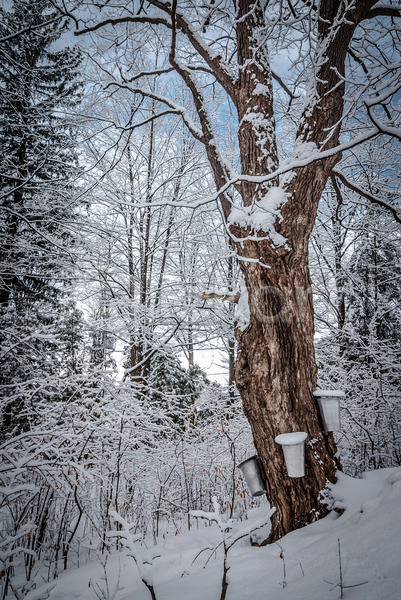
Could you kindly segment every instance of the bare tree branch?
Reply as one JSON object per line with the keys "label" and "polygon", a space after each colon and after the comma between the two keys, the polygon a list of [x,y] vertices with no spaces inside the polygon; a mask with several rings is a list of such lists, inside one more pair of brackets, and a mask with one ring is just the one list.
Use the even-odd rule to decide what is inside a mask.
{"label": "bare tree branch", "polygon": [[364,20],[373,18],[386,16],[390,17],[394,17],[396,18],[401,17],[401,9],[394,6],[388,5],[380,5],[371,9],[363,16],[361,20]]}
{"label": "bare tree branch", "polygon": [[230,294],[220,294],[212,292],[211,293],[205,292],[201,295],[203,300],[212,299],[219,299],[223,301],[227,301],[235,303],[238,303],[240,296],[240,292],[238,292],[234,295]]}
{"label": "bare tree branch", "polygon": [[294,95],[282,79],[274,70],[271,71],[273,79],[279,83],[279,84],[291,99],[292,100],[296,99],[300,95]]}
{"label": "bare tree branch", "polygon": [[112,25],[114,27],[120,24],[127,23],[137,23],[157,25],[160,24],[165,26],[171,29],[171,23],[164,19],[156,17],[132,16],[127,16],[122,17],[118,18],[112,18],[102,21],[101,21],[90,27],[85,27],[81,29],[74,31],[74,35],[79,36],[91,32],[93,32],[108,25]]}
{"label": "bare tree branch", "polygon": [[333,169],[333,176],[337,177],[344,185],[361,196],[365,198],[371,202],[380,206],[391,212],[396,221],[401,224],[401,216],[394,207],[385,201],[371,194],[365,190],[361,188],[354,183],[349,180],[342,172]]}
{"label": "bare tree branch", "polygon": [[[235,83],[229,72],[229,68],[223,60],[221,56],[215,55],[208,46],[204,45],[199,37],[195,33],[190,25],[181,13],[175,10],[175,19],[177,27],[184,33],[193,47],[208,65],[212,70],[218,81],[230,96],[235,103],[236,93],[237,93]],[[150,4],[162,10],[171,16],[173,9],[169,3],[160,2],[159,0],[149,0]]]}
{"label": "bare tree branch", "polygon": [[190,132],[199,141],[204,142],[204,138],[201,131],[197,127],[187,113],[185,107],[179,105],[172,100],[164,96],[150,90],[146,90],[142,88],[134,88],[126,84],[114,81],[107,85],[106,87],[114,86],[129,90],[134,94],[139,94],[157,101],[161,103],[165,104],[171,108],[171,112],[174,113],[179,114]]}

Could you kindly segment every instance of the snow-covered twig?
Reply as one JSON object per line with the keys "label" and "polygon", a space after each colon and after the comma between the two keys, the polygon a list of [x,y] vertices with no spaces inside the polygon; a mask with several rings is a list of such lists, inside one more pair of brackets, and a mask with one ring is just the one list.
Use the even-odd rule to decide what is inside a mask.
{"label": "snow-covered twig", "polygon": [[136,564],[142,581],[149,591],[151,596],[152,600],[157,600],[155,595],[153,575],[148,567],[152,567],[154,559],[160,556],[160,554],[155,552],[144,558],[135,543],[142,539],[142,535],[132,534],[131,530],[136,526],[128,523],[121,515],[114,511],[110,511],[110,516],[121,526],[121,530],[117,531],[110,531],[106,534],[108,538],[119,538],[128,551],[129,556],[133,558]]}
{"label": "snow-covered twig", "polygon": [[123,590],[125,588],[120,586],[121,574],[121,564],[119,560],[119,566],[117,580],[115,586],[110,591],[109,584],[109,579],[107,569],[107,563],[109,555],[108,553],[103,557],[98,554],[98,559],[102,566],[104,574],[102,578],[105,582],[105,589],[98,584],[93,584],[93,588],[96,595],[99,600],[115,600],[118,592]]}
{"label": "snow-covered twig", "polygon": [[219,505],[216,496],[213,496],[212,500],[214,512],[200,511],[190,511],[191,516],[204,519],[210,522],[215,522],[218,526],[221,532],[222,538],[213,548],[207,547],[201,550],[192,561],[192,565],[204,550],[211,550],[211,553],[206,561],[204,569],[213,555],[222,545],[224,550],[223,569],[223,575],[222,579],[220,600],[225,600],[228,586],[229,585],[228,572],[231,567],[228,561],[228,551],[241,539],[248,536],[255,531],[263,527],[270,522],[270,517],[275,513],[275,508],[272,508],[267,515],[257,521],[250,524],[234,534],[229,534],[233,527],[233,520],[230,518],[225,521],[221,514]]}

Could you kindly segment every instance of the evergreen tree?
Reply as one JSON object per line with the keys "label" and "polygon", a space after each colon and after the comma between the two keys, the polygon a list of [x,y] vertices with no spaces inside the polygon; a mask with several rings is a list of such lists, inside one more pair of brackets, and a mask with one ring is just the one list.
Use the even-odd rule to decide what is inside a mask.
{"label": "evergreen tree", "polygon": [[2,63],[0,74],[0,271],[1,379],[3,399],[1,404],[3,432],[27,422],[23,400],[41,378],[60,372],[60,361],[63,354],[57,334],[58,321],[65,319],[63,304],[63,288],[70,274],[74,238],[70,231],[76,209],[71,190],[72,177],[77,171],[73,129],[67,115],[79,98],[78,70],[81,58],[75,49],[56,49],[67,27],[48,0],[15,0],[9,9],[0,8],[0,56]]}
{"label": "evergreen tree", "polygon": [[401,273],[401,259],[398,240],[374,229],[359,236],[350,262],[349,277],[345,298],[348,315],[344,330],[344,363],[350,399],[350,427],[359,443],[353,451],[353,461],[364,469],[385,467],[400,464],[401,458],[400,433],[400,405],[401,323],[400,311],[401,299],[400,285]]}
{"label": "evergreen tree", "polygon": [[143,393],[148,399],[150,407],[171,419],[172,423],[179,428],[183,428],[187,419],[193,415],[196,408],[196,403],[202,392],[210,383],[204,371],[196,364],[186,369],[182,367],[177,357],[173,354],[166,354],[159,352],[153,356],[150,362],[150,370],[147,384],[143,389]]}
{"label": "evergreen tree", "polygon": [[353,255],[351,259],[349,284],[346,293],[350,316],[346,329],[347,342],[346,355],[351,360],[357,357],[368,365],[372,365],[374,361],[372,350],[379,344],[385,344],[400,352],[401,344],[401,320],[400,316],[401,294],[400,286],[401,268],[399,242],[389,239],[385,239],[374,231],[364,233],[358,238]]}

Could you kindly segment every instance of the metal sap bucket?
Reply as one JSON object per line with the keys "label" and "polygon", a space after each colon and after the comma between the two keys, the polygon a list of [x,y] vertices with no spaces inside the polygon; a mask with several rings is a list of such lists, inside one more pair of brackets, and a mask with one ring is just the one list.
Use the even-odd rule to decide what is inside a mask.
{"label": "metal sap bucket", "polygon": [[340,404],[340,398],[345,398],[345,393],[340,390],[321,390],[317,389],[313,394],[318,403],[324,429],[327,431],[335,431],[341,429]]}
{"label": "metal sap bucket", "polygon": [[279,435],[275,437],[275,442],[282,446],[288,475],[290,477],[303,477],[305,474],[305,441],[307,437],[307,433],[303,432],[295,432],[291,433],[287,433]]}
{"label": "metal sap bucket", "polygon": [[259,466],[258,457],[255,455],[238,464],[238,467],[241,471],[244,476],[250,492],[253,497],[260,496],[266,492],[266,488],[262,477],[260,468]]}

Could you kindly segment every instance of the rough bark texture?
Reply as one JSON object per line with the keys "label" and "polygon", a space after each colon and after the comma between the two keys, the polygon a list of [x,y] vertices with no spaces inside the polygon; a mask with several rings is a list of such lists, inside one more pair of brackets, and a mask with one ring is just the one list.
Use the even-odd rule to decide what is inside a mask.
{"label": "rough bark texture", "polygon": [[[324,488],[327,480],[334,481],[337,465],[334,458],[336,450],[332,435],[322,431],[317,406],[312,394],[316,387],[316,368],[314,348],[314,331],[313,308],[307,249],[304,236],[298,238],[291,236],[291,251],[275,252],[267,242],[244,243],[244,249],[250,257],[258,255],[262,263],[270,265],[269,270],[257,263],[243,263],[242,269],[249,297],[250,323],[244,331],[237,330],[238,354],[236,369],[236,382],[241,394],[245,413],[250,423],[265,478],[268,498],[276,508],[270,540],[272,541],[326,513],[325,508],[318,503],[319,491]],[[296,431],[305,431],[308,435],[306,447],[306,476],[300,479],[290,479],[287,475],[282,449],[273,441],[276,435]],[[305,193],[311,193],[305,181]]]}

